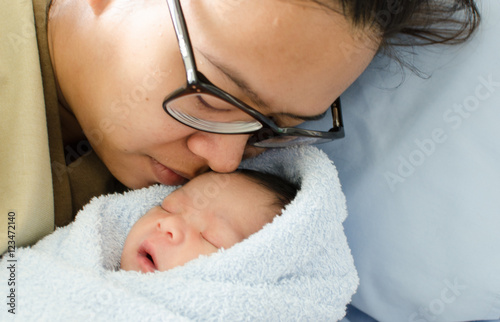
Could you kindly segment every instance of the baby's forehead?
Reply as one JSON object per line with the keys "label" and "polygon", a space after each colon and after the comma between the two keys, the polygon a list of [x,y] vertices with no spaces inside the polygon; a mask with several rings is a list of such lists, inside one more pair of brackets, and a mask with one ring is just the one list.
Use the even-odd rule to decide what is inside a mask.
{"label": "baby's forehead", "polygon": [[[208,172],[200,175],[189,182],[181,189],[192,198],[199,199],[200,195],[204,196],[214,202],[220,199],[227,201],[228,195],[236,203],[231,203],[234,207],[239,201],[246,200],[251,200],[255,203],[255,207],[271,207],[274,209],[279,199],[279,194],[265,184],[265,180],[243,172],[237,171],[238,172],[225,173]],[[281,206],[276,206],[280,210]]]}
{"label": "baby's forehead", "polygon": [[227,173],[207,172],[191,180],[188,184],[193,185],[210,185],[215,187],[222,188],[230,187],[236,185],[240,186],[243,185],[254,186],[260,184],[256,179],[252,178],[247,175],[243,173],[238,171],[238,172]]}

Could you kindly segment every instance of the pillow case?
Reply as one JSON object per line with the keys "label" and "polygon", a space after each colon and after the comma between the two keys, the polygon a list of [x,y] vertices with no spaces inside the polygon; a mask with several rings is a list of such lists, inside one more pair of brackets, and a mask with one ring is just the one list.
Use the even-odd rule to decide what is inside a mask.
{"label": "pillow case", "polygon": [[[360,278],[360,285],[351,304],[379,321],[458,321],[500,318],[500,91],[500,2],[491,0],[479,2],[483,20],[478,33],[466,44],[458,46],[417,48],[413,63],[426,77],[420,77],[407,70],[402,73],[395,63],[378,57],[361,77],[342,95],[343,113],[346,137],[340,141],[318,146],[335,162],[347,201],[349,215],[345,223],[346,232]],[[331,127],[331,118],[320,121],[305,125],[323,129]]]}

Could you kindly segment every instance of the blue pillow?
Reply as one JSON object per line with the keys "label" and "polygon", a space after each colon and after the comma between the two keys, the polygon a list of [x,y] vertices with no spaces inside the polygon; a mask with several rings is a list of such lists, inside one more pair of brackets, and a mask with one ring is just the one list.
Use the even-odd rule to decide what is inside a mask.
{"label": "blue pillow", "polygon": [[[395,64],[381,58],[375,60],[366,72],[342,95],[343,111],[346,136],[342,141],[317,146],[325,151],[336,164],[347,200],[349,214],[344,226],[360,278],[360,286],[352,301],[353,305],[373,318],[382,321],[454,321],[500,319],[500,1],[491,0],[480,3],[483,20],[479,31],[472,40],[461,46],[418,48],[414,63],[422,72],[430,76],[422,78],[410,72],[401,73]],[[329,128],[332,119],[328,118],[314,125],[319,129]]]}

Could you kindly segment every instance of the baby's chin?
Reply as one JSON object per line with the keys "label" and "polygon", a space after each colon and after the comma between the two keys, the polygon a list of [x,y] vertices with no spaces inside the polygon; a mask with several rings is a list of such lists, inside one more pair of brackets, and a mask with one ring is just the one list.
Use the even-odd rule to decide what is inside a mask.
{"label": "baby's chin", "polygon": [[126,263],[122,262],[121,261],[119,268],[120,270],[129,271],[139,271],[136,269],[134,269],[128,266]]}
{"label": "baby's chin", "polygon": [[120,266],[120,270],[125,271],[133,271],[141,273],[147,273],[150,271],[145,271],[139,267],[130,266],[125,264],[121,264]]}
{"label": "baby's chin", "polygon": [[132,261],[125,256],[122,255],[119,268],[120,270],[129,271],[136,271],[140,272],[141,271],[138,265],[133,263]]}

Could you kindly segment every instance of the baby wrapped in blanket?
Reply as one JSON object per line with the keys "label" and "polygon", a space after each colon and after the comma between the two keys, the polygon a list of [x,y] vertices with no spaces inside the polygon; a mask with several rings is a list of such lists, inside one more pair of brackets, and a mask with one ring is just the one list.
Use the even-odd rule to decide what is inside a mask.
{"label": "baby wrapped in blanket", "polygon": [[[176,188],[157,186],[120,195],[111,195],[95,199],[80,212],[74,223],[58,230],[30,248],[16,250],[16,317],[24,321],[145,320],[157,321],[208,320],[310,320],[329,321],[341,319],[345,313],[345,308],[356,288],[358,279],[342,227],[346,214],[344,197],[341,191],[335,168],[324,154],[314,147],[269,151],[256,158],[245,162],[244,167],[274,173],[299,184],[301,188],[296,197],[273,222],[241,242],[206,256],[202,256],[169,270],[147,274],[132,271],[116,270],[127,235],[134,223],[152,207],[160,205],[165,196]],[[0,310],[2,322],[12,316],[5,310]],[[8,280],[8,273],[5,269],[0,271],[1,278]],[[205,236],[218,247],[215,237]],[[7,265],[5,257],[1,264]]]}
{"label": "baby wrapped in blanket", "polygon": [[222,249],[227,249],[247,238],[272,220],[296,195],[297,187],[276,175],[245,169],[230,173],[206,172],[166,196],[161,204],[151,209],[134,224],[127,237],[123,248],[120,265],[121,269],[145,272],[165,271],[184,264],[202,255],[208,255]]}

